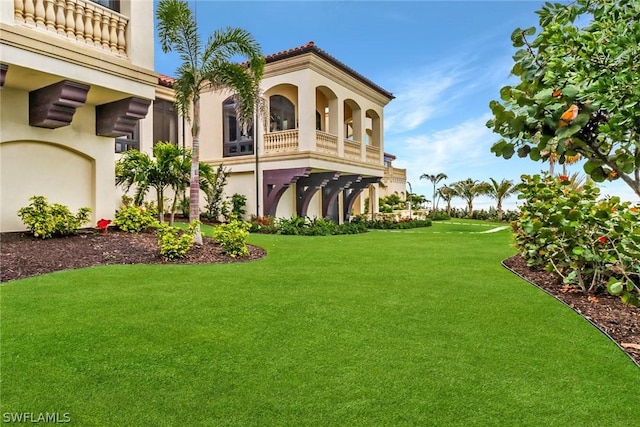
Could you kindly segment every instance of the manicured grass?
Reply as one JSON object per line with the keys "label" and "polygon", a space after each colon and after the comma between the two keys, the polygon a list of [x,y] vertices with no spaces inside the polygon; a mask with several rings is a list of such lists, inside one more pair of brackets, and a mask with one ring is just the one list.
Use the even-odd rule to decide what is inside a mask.
{"label": "manicured grass", "polygon": [[487,425],[628,426],[638,423],[637,403],[640,399],[640,370],[611,342],[574,312],[500,267],[500,260],[513,254],[508,230],[483,234],[487,225],[459,225],[434,223],[433,227],[403,231],[374,231],[361,235],[314,237],[253,235],[250,241],[269,250],[267,259],[243,264],[211,265],[111,266],[56,273],[1,286],[2,355],[1,412],[68,412],[77,425],[273,425],[294,426]]}

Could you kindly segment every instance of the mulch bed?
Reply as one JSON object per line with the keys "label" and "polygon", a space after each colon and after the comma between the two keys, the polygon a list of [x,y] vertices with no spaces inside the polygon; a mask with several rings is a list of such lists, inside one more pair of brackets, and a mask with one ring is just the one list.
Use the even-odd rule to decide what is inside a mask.
{"label": "mulch bed", "polygon": [[[43,274],[55,271],[101,265],[118,264],[158,264],[177,263],[184,264],[244,262],[262,258],[267,254],[263,249],[249,245],[250,256],[241,258],[233,258],[224,254],[220,246],[212,239],[204,237],[204,245],[194,247],[183,260],[171,262],[164,260],[159,253],[156,235],[149,233],[132,234],[111,230],[106,234],[94,231],[84,231],[74,236],[42,240],[25,233],[0,233],[0,282],[4,282]],[[640,364],[640,308],[626,306],[617,298],[605,294],[586,296],[570,288],[562,286],[561,282],[554,273],[528,268],[524,259],[518,255],[504,261],[504,265],[513,272],[562,301],[595,325],[612,338],[636,363]]]}
{"label": "mulch bed", "polygon": [[266,254],[264,249],[249,245],[249,256],[233,258],[223,253],[221,247],[211,238],[203,237],[203,245],[193,247],[184,258],[178,261],[168,261],[162,258],[158,249],[158,240],[154,233],[141,233],[135,234],[109,230],[108,233],[89,231],[82,231],[78,235],[48,239],[35,238],[26,233],[0,233],[0,283],[12,280],[63,270],[102,265],[123,264],[187,264],[244,262],[263,258]]}
{"label": "mulch bed", "polygon": [[575,288],[563,286],[560,278],[554,273],[527,267],[526,262],[519,254],[504,261],[503,265],[526,280],[563,302],[592,323],[612,339],[640,366],[640,308],[626,305],[619,298],[604,293],[590,296],[585,295]]}

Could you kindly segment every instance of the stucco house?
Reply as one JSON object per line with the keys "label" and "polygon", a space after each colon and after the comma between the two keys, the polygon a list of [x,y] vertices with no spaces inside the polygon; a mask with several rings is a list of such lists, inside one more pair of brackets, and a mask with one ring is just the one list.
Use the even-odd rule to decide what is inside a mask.
{"label": "stucco house", "polygon": [[[153,72],[153,3],[130,0],[18,0],[12,3],[2,2],[1,68],[2,72],[0,158],[1,232],[25,229],[15,213],[36,193],[75,209],[85,205],[93,208],[93,219],[113,218],[122,192],[114,186],[114,161],[126,150],[133,148],[150,153],[156,141],[168,141],[188,147],[191,143],[189,125],[174,111],[172,78]],[[250,130],[240,127],[235,116],[232,93],[206,92],[201,96],[201,160],[215,166],[223,164],[230,172],[225,192],[228,197],[237,192],[247,197],[247,213],[256,215],[325,217],[341,222],[365,211],[365,200],[369,202],[368,212],[377,212],[377,197],[389,187],[377,184],[383,179],[404,190],[405,173],[385,163],[383,132],[384,108],[393,98],[392,94],[311,43],[267,56],[261,88],[267,112]]]}
{"label": "stucco house", "polygon": [[145,117],[155,95],[158,75],[153,71],[153,2],[126,0],[16,0],[0,2],[0,201],[0,231],[24,230],[24,226],[16,213],[34,195],[43,195],[74,210],[86,205],[93,210],[93,219],[112,218],[116,208],[114,168],[114,138],[129,134],[139,119]]}

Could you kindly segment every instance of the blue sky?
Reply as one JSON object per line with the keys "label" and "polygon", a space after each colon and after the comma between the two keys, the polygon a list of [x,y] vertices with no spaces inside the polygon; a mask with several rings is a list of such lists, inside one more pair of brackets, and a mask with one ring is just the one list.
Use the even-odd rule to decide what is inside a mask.
{"label": "blue sky", "polygon": [[[397,156],[395,167],[405,168],[414,193],[423,194],[430,200],[433,189],[430,181],[418,179],[422,173],[448,175],[447,183],[469,178],[480,180],[508,179],[518,182],[521,173],[534,174],[548,169],[548,164],[515,157],[509,160],[495,157],[489,147],[500,138],[485,127],[485,122],[492,117],[488,105],[492,99],[499,99],[499,88],[512,82],[509,77],[514,50],[509,38],[515,27],[537,26],[536,11],[543,5],[542,1],[246,1],[187,0],[196,15],[204,39],[215,30],[229,26],[244,28],[253,34],[267,55],[314,41],[316,45],[395,95],[395,99],[385,108],[385,151]],[[164,54],[156,42],[155,53],[156,71],[172,76],[180,62],[176,56]],[[638,199],[622,182],[602,185],[602,194],[619,195],[628,200]],[[496,204],[491,200],[481,198],[474,204],[480,209]],[[505,203],[508,208],[514,208],[519,201],[514,197]],[[569,166],[569,172],[581,172],[581,165]],[[459,200],[453,203],[462,207],[463,201]]]}

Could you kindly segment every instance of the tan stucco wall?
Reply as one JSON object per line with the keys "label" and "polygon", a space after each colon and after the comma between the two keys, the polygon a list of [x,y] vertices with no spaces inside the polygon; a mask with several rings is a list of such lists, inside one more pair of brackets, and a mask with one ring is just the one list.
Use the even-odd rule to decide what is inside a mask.
{"label": "tan stucco wall", "polygon": [[113,138],[95,136],[95,106],[85,106],[77,109],[72,125],[57,129],[36,128],[28,125],[28,92],[5,87],[0,94],[0,119],[2,126],[0,145],[1,168],[0,177],[0,231],[21,231],[25,228],[15,212],[20,208],[27,205],[29,197],[36,195],[45,195],[51,203],[57,202],[67,205],[73,210],[83,206],[89,206],[93,210],[92,221],[88,226],[93,226],[96,219],[113,217],[114,206],[114,147]]}

